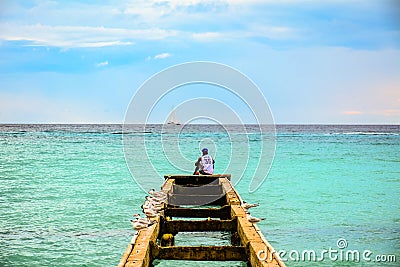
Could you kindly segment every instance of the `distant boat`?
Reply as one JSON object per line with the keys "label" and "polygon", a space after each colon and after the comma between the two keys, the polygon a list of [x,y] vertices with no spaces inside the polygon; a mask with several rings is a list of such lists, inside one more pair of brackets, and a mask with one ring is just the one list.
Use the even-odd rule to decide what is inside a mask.
{"label": "distant boat", "polygon": [[180,125],[180,123],[177,119],[176,121],[175,112],[174,106],[172,106],[172,110],[170,115],[169,120],[167,124],[174,125]]}

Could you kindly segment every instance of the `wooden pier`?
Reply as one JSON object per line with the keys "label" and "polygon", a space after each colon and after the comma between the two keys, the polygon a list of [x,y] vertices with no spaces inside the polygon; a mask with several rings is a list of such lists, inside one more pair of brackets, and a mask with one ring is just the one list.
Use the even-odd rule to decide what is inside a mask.
{"label": "wooden pier", "polygon": [[[274,249],[267,241],[257,226],[247,220],[245,211],[241,205],[241,200],[239,195],[231,184],[229,174],[216,174],[214,175],[166,175],[161,191],[167,194],[167,203],[164,209],[156,219],[157,223],[138,232],[132,239],[120,261],[118,267],[143,267],[152,266],[152,261],[156,259],[169,260],[221,261],[246,261],[248,266],[266,267],[275,266],[285,266]],[[180,232],[214,232],[212,231],[229,232],[231,239],[231,245],[227,246],[174,246],[173,237]],[[169,244],[165,244],[166,238]]]}

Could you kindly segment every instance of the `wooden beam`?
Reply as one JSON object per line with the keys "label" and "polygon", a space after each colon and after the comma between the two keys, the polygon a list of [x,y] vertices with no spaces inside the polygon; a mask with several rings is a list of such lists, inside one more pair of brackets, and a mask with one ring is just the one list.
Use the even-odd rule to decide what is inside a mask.
{"label": "wooden beam", "polygon": [[[151,262],[151,250],[150,243],[151,241],[155,242],[157,238],[160,226],[160,217],[157,218],[157,223],[149,227],[139,231],[138,235],[135,240],[131,251],[126,259],[125,267],[134,267],[149,266]],[[119,263],[122,265],[122,262]]]}
{"label": "wooden beam", "polygon": [[175,175],[171,174],[169,175],[165,175],[164,178],[167,179],[173,179],[175,180],[175,184],[180,184],[185,185],[190,184],[195,185],[214,184],[218,184],[219,180],[217,179],[222,178],[229,180],[231,179],[231,178],[230,174],[224,174],[204,175]]}
{"label": "wooden beam", "polygon": [[164,191],[162,192],[167,193],[171,191],[175,181],[173,180],[175,179],[167,179],[167,181],[166,179],[161,187],[161,191]]}
{"label": "wooden beam", "polygon": [[118,265],[118,267],[124,267],[131,252],[133,248],[133,244],[128,244],[128,245]]}
{"label": "wooden beam", "polygon": [[237,225],[236,220],[173,220],[169,221],[162,221],[160,227],[160,233],[170,233],[175,234],[179,232],[195,232],[218,231],[236,231]]}
{"label": "wooden beam", "polygon": [[246,212],[244,210],[241,206],[242,205],[235,204],[237,205],[230,205],[231,209],[231,215],[232,219],[234,217],[240,216],[241,217],[246,217]]}
{"label": "wooden beam", "polygon": [[177,194],[198,195],[222,195],[223,191],[221,185],[217,184],[218,185],[210,185],[190,186],[178,185],[174,184],[171,191],[170,190],[170,194]]}
{"label": "wooden beam", "polygon": [[[278,257],[276,252],[271,253],[271,252],[266,246],[264,242],[250,242],[248,246],[248,258],[249,262],[252,267],[277,267],[284,266],[280,260],[277,260],[277,256]],[[262,251],[262,253],[259,252]]]}
{"label": "wooden beam", "polygon": [[226,205],[220,208],[176,208],[168,207],[164,211],[164,216],[173,217],[177,217],[198,218],[208,218],[208,217],[212,218],[229,219],[231,216],[231,210],[230,206]]}
{"label": "wooden beam", "polygon": [[225,196],[224,194],[218,195],[197,195],[177,194],[168,194],[168,204],[175,206],[188,205],[194,206],[215,205],[222,204],[226,202]]}
{"label": "wooden beam", "polygon": [[[248,247],[248,259],[252,267],[271,267],[286,266],[279,257],[279,256],[268,242],[267,242],[259,229],[256,224],[251,223],[247,220],[245,216],[236,216],[238,225],[237,226],[237,232],[240,238],[242,245]],[[239,214],[242,214],[242,212],[235,211]],[[237,206],[244,209],[238,205],[232,205],[232,206]],[[262,256],[259,259],[260,251]]]}
{"label": "wooden beam", "polygon": [[228,205],[239,204],[241,204],[241,200],[239,195],[233,187],[229,180],[228,180],[224,178],[220,178],[219,181],[222,187],[226,197],[226,201]]}
{"label": "wooden beam", "polygon": [[189,246],[167,247],[158,247],[158,246],[153,250],[155,258],[159,259],[170,260],[184,260],[207,261],[247,261],[246,252],[245,247],[241,246]]}
{"label": "wooden beam", "polygon": [[202,178],[204,177],[221,178],[227,178],[229,181],[231,178],[231,174],[222,174],[204,175],[191,175],[173,174],[168,174],[163,176],[165,177],[163,178],[168,179],[183,179],[187,178],[198,177]]}

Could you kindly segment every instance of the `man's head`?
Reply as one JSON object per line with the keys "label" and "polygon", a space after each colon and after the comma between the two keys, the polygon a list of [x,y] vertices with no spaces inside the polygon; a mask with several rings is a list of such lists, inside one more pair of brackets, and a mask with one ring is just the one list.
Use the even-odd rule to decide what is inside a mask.
{"label": "man's head", "polygon": [[204,155],[208,154],[208,149],[207,148],[203,148],[202,151],[203,155]]}

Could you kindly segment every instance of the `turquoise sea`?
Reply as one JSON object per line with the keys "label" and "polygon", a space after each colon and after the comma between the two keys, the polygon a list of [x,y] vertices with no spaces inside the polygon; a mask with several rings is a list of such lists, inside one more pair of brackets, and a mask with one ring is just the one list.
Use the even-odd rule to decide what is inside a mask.
{"label": "turquoise sea", "polygon": [[[246,179],[240,180],[235,186],[244,199],[250,202],[259,202],[260,206],[251,211],[253,216],[268,218],[257,225],[277,251],[286,251],[287,266],[400,266],[400,126],[370,125],[277,125],[275,157],[268,176],[260,188],[253,193],[249,193]],[[27,125],[0,125],[0,266],[116,266],[133,234],[129,220],[132,214],[139,211],[145,194],[131,176],[124,157],[121,125]],[[213,125],[193,125],[186,128],[185,134],[179,135],[179,149],[168,152],[195,161],[199,155],[199,147],[210,144],[210,153],[217,149],[216,172],[223,172],[230,159],[246,162],[247,170],[234,170],[232,176],[251,175],[251,170],[257,166],[257,158],[237,150],[231,151],[227,133]],[[161,126],[153,125],[149,131],[144,132],[132,130],[131,135],[148,134],[145,152],[137,145],[136,160],[140,171],[146,178],[146,170],[140,162],[150,155],[157,172],[161,174],[182,172],[178,166],[170,164],[160,153]],[[359,262],[331,258],[326,254],[323,261],[304,261],[297,259],[295,251],[313,250],[318,254],[325,249],[338,250],[345,254],[347,250],[370,251],[369,262],[361,258]],[[178,243],[192,242],[199,244],[225,244],[228,237],[220,233],[215,233],[207,237],[199,232],[176,237]],[[246,266],[242,263],[214,263],[185,262],[185,266]],[[255,134],[248,142],[248,147],[257,147],[264,138]],[[181,262],[155,262],[156,266],[177,266]],[[376,256],[391,256],[391,262],[376,262]],[[167,144],[175,136],[174,132],[163,135],[163,142]],[[156,184],[162,184],[161,177],[153,177]],[[231,135],[243,134],[233,128]]]}

